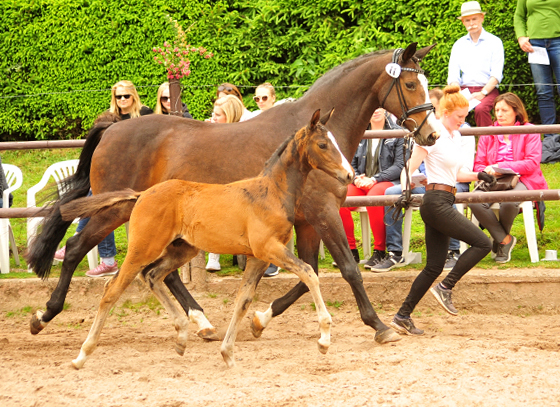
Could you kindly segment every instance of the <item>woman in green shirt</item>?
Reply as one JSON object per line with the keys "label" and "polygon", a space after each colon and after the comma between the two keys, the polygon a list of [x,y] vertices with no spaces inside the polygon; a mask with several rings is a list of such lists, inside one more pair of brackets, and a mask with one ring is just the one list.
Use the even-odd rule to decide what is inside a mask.
{"label": "woman in green shirt", "polygon": [[[514,18],[514,28],[520,47],[524,52],[531,53],[535,51],[534,47],[540,47],[545,49],[549,60],[549,64],[530,63],[537,94],[539,108],[542,124],[557,124],[554,96],[553,74],[556,81],[557,92],[560,93],[560,0],[518,0]],[[545,134],[546,137],[553,134]]]}

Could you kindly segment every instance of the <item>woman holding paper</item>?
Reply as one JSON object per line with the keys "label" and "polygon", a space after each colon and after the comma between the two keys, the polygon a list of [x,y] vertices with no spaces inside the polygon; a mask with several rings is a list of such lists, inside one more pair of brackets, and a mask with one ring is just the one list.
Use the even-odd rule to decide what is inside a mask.
{"label": "woman holding paper", "polygon": [[[517,0],[517,6],[514,16],[514,29],[520,48],[525,52],[529,53],[529,61],[536,89],[541,120],[542,124],[552,124],[557,123],[554,96],[553,75],[555,76],[558,94],[560,91],[560,35],[560,0]],[[545,134],[545,137],[553,135]]]}
{"label": "woman holding paper", "polygon": [[[498,178],[505,173],[516,173],[520,175],[519,183],[512,189],[517,191],[530,190],[549,189],[540,167],[542,148],[540,134],[512,134],[510,135],[497,135],[483,136],[479,138],[477,151],[473,171],[484,171]],[[511,253],[517,239],[510,234],[514,219],[518,215],[520,202],[501,202],[498,218],[491,208],[492,203],[469,204],[473,213],[479,221],[490,233],[495,243],[492,250],[496,254],[495,261],[499,263],[507,263],[511,258]],[[497,120],[493,126],[532,126],[528,121],[528,117],[524,105],[518,96],[509,92],[498,96],[495,101],[494,109]]]}

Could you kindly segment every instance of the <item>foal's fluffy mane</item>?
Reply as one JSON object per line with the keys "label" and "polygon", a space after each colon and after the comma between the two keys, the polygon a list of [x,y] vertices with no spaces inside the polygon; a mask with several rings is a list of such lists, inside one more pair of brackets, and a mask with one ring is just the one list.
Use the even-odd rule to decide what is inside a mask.
{"label": "foal's fluffy mane", "polygon": [[297,132],[294,132],[293,134],[286,138],[286,139],[276,150],[272,155],[266,162],[263,171],[265,171],[274,165],[280,158],[282,154],[286,149],[289,143],[294,139]]}

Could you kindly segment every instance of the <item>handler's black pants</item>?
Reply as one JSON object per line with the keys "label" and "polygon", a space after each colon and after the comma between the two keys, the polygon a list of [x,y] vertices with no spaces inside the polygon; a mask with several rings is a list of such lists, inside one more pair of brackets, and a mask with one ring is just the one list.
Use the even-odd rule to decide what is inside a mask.
{"label": "handler's black pants", "polygon": [[453,207],[455,199],[453,193],[437,190],[430,190],[425,193],[420,211],[423,220],[425,224],[425,238],[427,253],[427,264],[412,284],[409,294],[397,314],[403,316],[410,316],[415,307],[442,272],[447,258],[449,239],[451,237],[464,242],[471,246],[459,258],[455,266],[449,273],[442,282],[445,287],[452,289],[459,280],[482,259],[491,251],[491,244],[489,238],[475,225]]}

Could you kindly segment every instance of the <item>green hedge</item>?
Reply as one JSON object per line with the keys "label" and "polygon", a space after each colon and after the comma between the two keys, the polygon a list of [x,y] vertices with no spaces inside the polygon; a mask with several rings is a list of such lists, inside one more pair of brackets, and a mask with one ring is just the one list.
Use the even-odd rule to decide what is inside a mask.
{"label": "green hedge", "polygon": [[[58,0],[3,0],[0,5],[0,45],[3,51],[0,62],[0,135],[4,139],[43,139],[74,138],[82,136],[98,114],[108,108],[111,86],[119,80],[128,79],[135,83],[144,103],[153,108],[157,86],[166,79],[164,68],[154,62],[152,48],[173,39],[173,29],[164,16],[167,14],[179,21],[186,30],[189,26],[191,43],[214,52],[214,59],[193,59],[191,76],[183,80],[184,96],[195,118],[202,119],[209,115],[216,84],[227,81],[240,85],[249,109],[257,109],[251,98],[256,85],[269,81],[277,87],[280,97],[299,96],[323,73],[346,60],[372,50],[399,47],[416,40],[421,46],[438,43],[423,64],[433,84],[445,84],[450,49],[456,39],[466,32],[457,17],[462,0],[371,0],[367,2],[352,0],[319,0],[315,2],[296,0],[213,1],[209,0]],[[504,83],[533,83],[526,57],[517,46],[512,24],[515,0],[480,2],[487,13],[485,27],[503,40],[506,52]],[[510,88],[506,86],[501,89],[516,91],[525,100],[534,121],[539,121],[533,87]]]}

